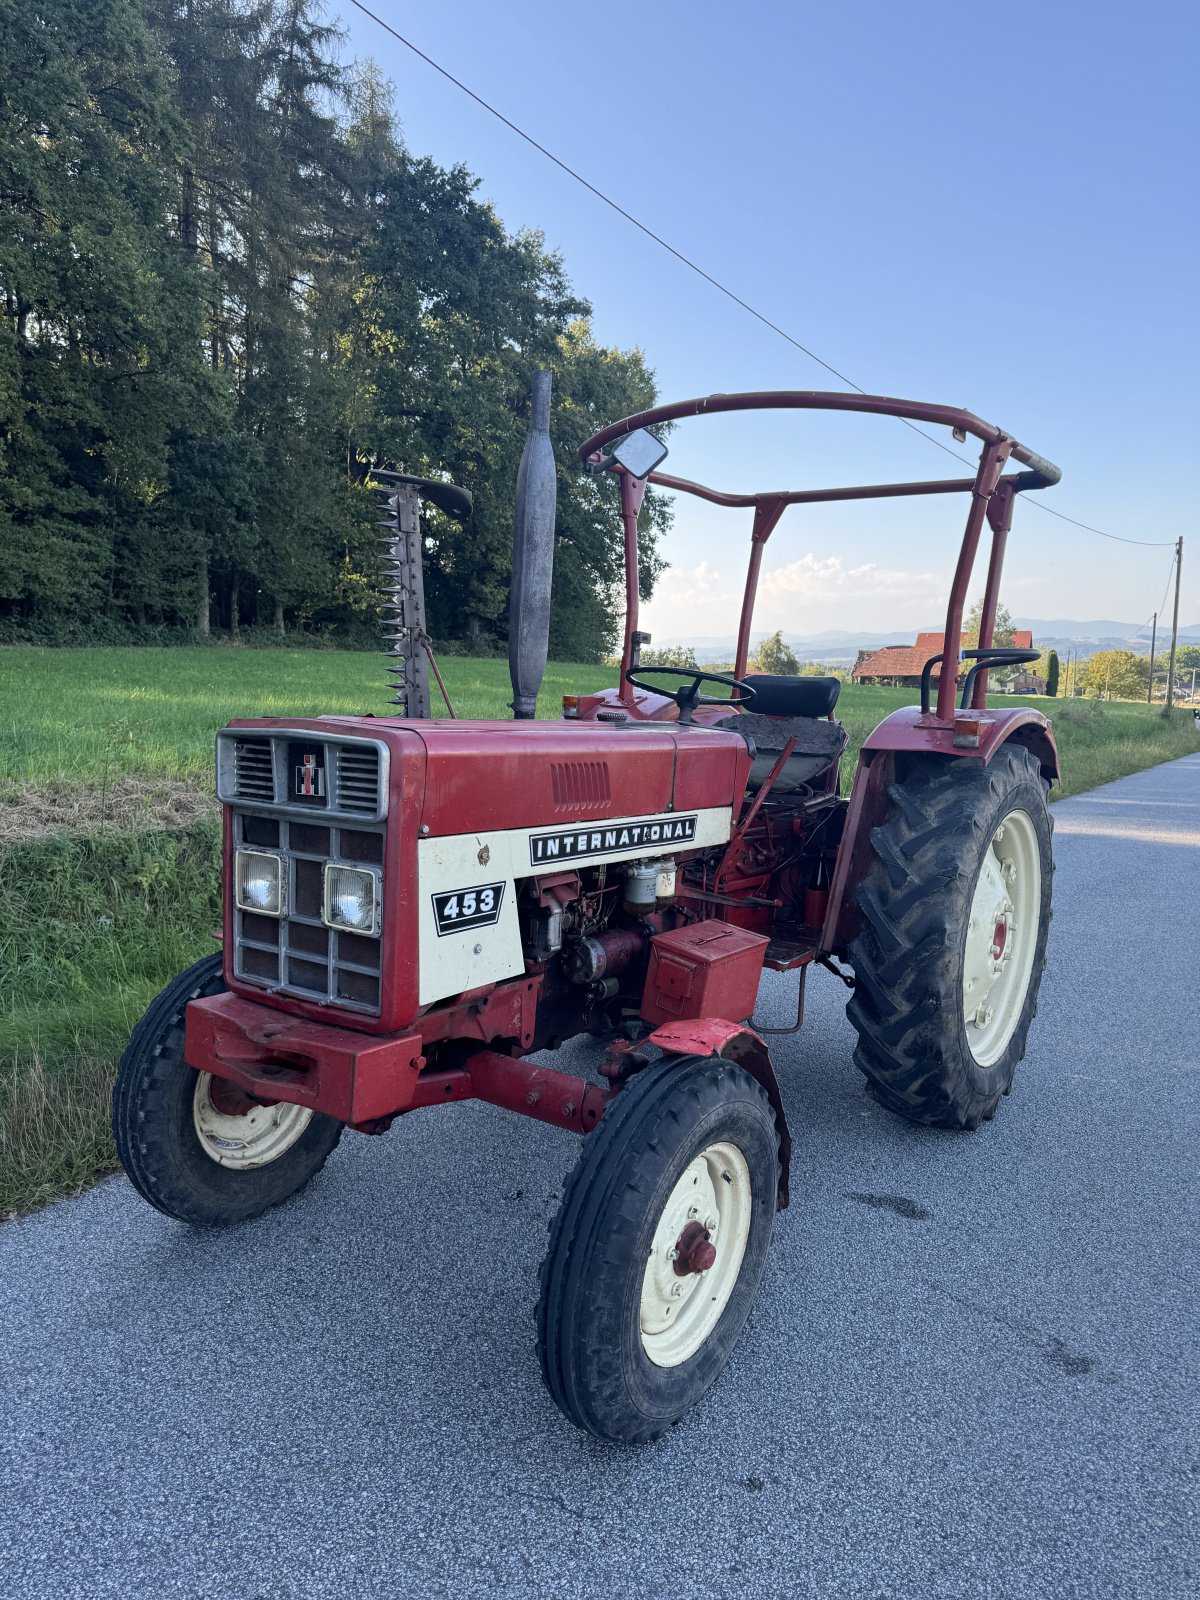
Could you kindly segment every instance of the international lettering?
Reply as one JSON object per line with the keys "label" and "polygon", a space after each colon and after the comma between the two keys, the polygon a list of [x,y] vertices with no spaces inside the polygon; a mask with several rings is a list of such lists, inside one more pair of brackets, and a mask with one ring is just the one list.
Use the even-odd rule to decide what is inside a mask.
{"label": "international lettering", "polygon": [[613,826],[596,826],[563,830],[530,836],[530,862],[535,866],[550,862],[667,846],[675,846],[695,840],[697,815],[649,818]]}

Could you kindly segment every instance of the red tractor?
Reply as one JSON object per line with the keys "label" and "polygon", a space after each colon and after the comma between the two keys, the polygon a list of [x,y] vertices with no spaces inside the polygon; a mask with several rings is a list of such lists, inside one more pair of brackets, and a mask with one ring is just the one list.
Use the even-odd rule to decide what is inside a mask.
{"label": "red tractor", "polygon": [[[750,1020],[763,968],[796,975],[798,1028],[809,967],[823,965],[848,984],[857,1063],[881,1104],[918,1124],[973,1129],[993,1115],[1024,1053],[1045,958],[1053,864],[1047,794],[1059,768],[1047,718],[1026,707],[988,708],[987,670],[1032,658],[992,644],[1003,554],[1016,494],[1056,484],[1059,469],[967,411],[873,396],[786,392],[711,397],[658,408],[611,425],[579,447],[586,467],[616,476],[624,528],[628,603],[619,683],[604,694],[567,696],[560,721],[474,721],[420,716],[237,720],[218,735],[217,784],[224,816],[224,950],[180,975],[149,1008],[123,1057],[113,1101],[116,1145],[134,1187],[164,1213],[197,1225],[243,1221],[294,1194],[319,1170],[346,1128],[375,1135],[416,1109],[476,1098],[584,1135],[542,1266],[537,1338],[545,1384],[567,1418],[603,1439],[641,1441],[660,1435],[703,1397],[726,1364],[759,1287],[776,1210],[787,1205],[790,1139],[770,1051]],[[848,800],[838,790],[845,733],[835,715],[839,681],[747,672],[752,606],[764,545],[788,505],[827,501],[964,492],[970,505],[945,620],[946,654],[925,665],[920,705],[890,714],[864,742]],[[666,476],[653,426],[705,413],[771,408],[824,409],[896,416],[974,436],[982,446],[975,476],[940,481],[736,495]],[[639,666],[637,516],[648,482],[754,514],[734,673]],[[965,595],[985,521],[992,542],[978,648],[958,653]],[[525,617],[514,630],[516,703],[545,666],[545,632]],[[543,1055],[584,1032],[604,1045],[594,1081],[554,1070]],[[525,548],[513,580],[548,605],[548,574]],[[421,490],[453,512],[466,498],[453,485],[424,483]]]}

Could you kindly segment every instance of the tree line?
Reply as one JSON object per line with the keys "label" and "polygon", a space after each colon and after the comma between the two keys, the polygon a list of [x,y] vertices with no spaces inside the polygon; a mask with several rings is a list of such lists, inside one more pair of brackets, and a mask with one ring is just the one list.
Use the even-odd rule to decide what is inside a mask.
{"label": "tree line", "polygon": [[[612,647],[621,545],[614,485],[580,472],[574,447],[601,424],[654,403],[656,386],[640,352],[600,347],[560,259],[536,232],[508,232],[464,166],[444,168],[404,146],[391,87],[372,62],[343,60],[340,35],[311,0],[0,0],[0,640],[92,641],[303,629],[349,638],[372,634],[380,597],[370,473],[375,466],[452,479],[473,491],[474,517],[463,526],[432,512],[425,527],[426,605],[433,635],[486,651],[505,640],[514,494],[533,370],[554,371],[552,430],[560,473],[551,651],[561,658],[594,659]],[[653,494],[643,515],[641,588],[648,597],[660,566],[655,543],[670,514]]]}

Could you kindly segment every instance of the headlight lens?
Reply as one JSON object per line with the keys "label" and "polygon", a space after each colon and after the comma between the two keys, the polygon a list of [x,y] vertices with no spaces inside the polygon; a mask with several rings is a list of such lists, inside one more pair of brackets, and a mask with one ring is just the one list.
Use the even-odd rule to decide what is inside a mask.
{"label": "headlight lens", "polygon": [[285,889],[281,858],[274,854],[238,849],[235,860],[235,894],[237,907],[241,910],[274,917],[281,917],[285,911]]}
{"label": "headlight lens", "polygon": [[368,870],[327,863],[324,869],[324,921],[328,926],[373,936],[378,933],[379,905],[378,875]]}

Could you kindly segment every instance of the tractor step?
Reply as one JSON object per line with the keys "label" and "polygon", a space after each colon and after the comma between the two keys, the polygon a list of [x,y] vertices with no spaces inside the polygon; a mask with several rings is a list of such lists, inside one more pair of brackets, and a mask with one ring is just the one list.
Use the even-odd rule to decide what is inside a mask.
{"label": "tractor step", "polygon": [[792,970],[810,963],[817,957],[821,930],[798,924],[775,924],[764,958],[763,965],[773,970],[783,972]]}

